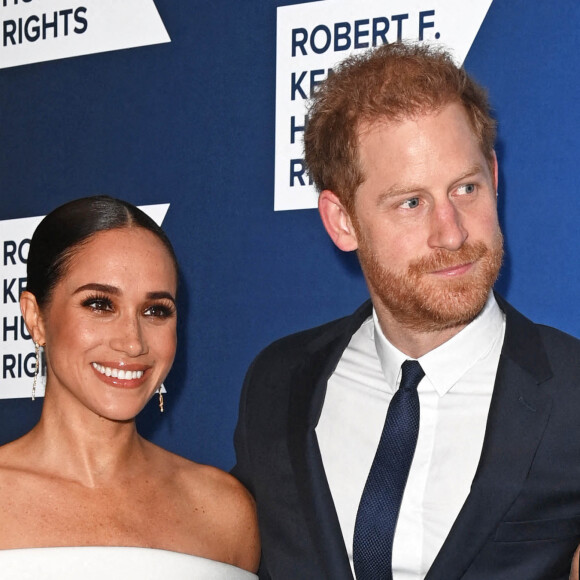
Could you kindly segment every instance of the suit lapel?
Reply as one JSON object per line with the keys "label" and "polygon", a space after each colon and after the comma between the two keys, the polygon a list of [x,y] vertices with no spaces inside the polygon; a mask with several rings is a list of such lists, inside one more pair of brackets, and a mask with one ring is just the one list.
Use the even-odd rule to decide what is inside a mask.
{"label": "suit lapel", "polygon": [[352,574],[338,519],[324,470],[315,430],[323,405],[328,379],[336,367],[352,336],[372,311],[372,305],[368,301],[350,317],[333,326],[331,330],[310,345],[302,367],[295,370],[289,405],[288,439],[290,455],[295,475],[296,485],[313,544],[319,557],[320,577],[336,580],[352,580]]}
{"label": "suit lapel", "polygon": [[462,577],[484,544],[494,532],[498,524],[517,496],[526,478],[549,417],[551,406],[551,397],[538,385],[551,377],[551,370],[537,328],[497,296],[499,305],[506,313],[507,321],[505,338],[495,383],[480,462],[469,495],[444,544],[427,575],[425,580],[445,580]]}
{"label": "suit lapel", "polygon": [[[551,377],[551,369],[536,326],[497,296],[498,303],[507,316],[506,333],[495,384],[481,457],[470,493],[425,580],[446,580],[462,577],[517,496],[526,478],[549,417],[552,399],[539,385]],[[352,580],[352,574],[338,519],[324,470],[315,431],[325,397],[327,382],[352,336],[372,311],[369,302],[311,344],[302,365],[295,369],[289,404],[288,443],[299,497],[313,545],[319,558],[320,576],[337,580]]]}

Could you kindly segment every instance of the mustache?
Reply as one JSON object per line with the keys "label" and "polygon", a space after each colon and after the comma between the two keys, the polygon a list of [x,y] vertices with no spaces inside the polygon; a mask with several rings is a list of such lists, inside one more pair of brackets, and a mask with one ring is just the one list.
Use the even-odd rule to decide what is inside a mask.
{"label": "mustache", "polygon": [[489,247],[483,242],[480,241],[472,244],[466,243],[459,249],[455,251],[446,250],[442,248],[436,249],[429,255],[413,261],[409,264],[408,270],[410,274],[416,275],[420,275],[436,271],[459,266],[477,261],[490,253]]}

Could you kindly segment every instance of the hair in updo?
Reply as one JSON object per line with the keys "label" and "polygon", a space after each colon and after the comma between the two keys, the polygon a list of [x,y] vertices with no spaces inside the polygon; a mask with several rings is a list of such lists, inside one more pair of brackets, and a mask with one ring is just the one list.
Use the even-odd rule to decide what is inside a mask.
{"label": "hair in updo", "polygon": [[27,263],[27,290],[34,295],[39,306],[43,308],[50,300],[52,291],[65,274],[68,266],[77,251],[95,234],[99,232],[128,227],[141,227],[153,233],[165,246],[178,272],[177,260],[171,243],[166,235],[153,219],[137,207],[127,202],[107,196],[93,196],[79,199],[69,202],[55,209],[42,220],[32,236]]}

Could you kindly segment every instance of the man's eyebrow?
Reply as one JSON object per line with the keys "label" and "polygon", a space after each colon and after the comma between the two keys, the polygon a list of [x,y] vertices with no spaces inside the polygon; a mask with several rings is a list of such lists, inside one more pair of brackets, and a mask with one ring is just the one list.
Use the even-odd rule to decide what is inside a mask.
{"label": "man's eyebrow", "polygon": [[[424,190],[424,185],[414,184],[406,185],[394,184],[379,195],[378,200],[379,204],[391,198],[396,197],[416,194]],[[462,173],[457,176],[452,183],[456,183],[483,172],[483,167],[479,164],[475,164]]]}
{"label": "man's eyebrow", "polygon": [[380,194],[378,199],[378,203],[382,203],[390,198],[403,196],[408,195],[416,194],[424,189],[424,187],[419,185],[412,185],[414,184],[403,186],[404,185],[395,184],[390,187],[384,191]]}
{"label": "man's eyebrow", "polygon": [[87,290],[91,290],[114,295],[120,295],[120,290],[116,287],[111,285],[96,283],[88,283],[76,289],[73,293],[74,295]]}
{"label": "man's eyebrow", "polygon": [[483,168],[480,164],[476,164],[469,168],[463,173],[458,176],[455,180],[454,183],[461,181],[469,177],[471,177],[483,172]]}

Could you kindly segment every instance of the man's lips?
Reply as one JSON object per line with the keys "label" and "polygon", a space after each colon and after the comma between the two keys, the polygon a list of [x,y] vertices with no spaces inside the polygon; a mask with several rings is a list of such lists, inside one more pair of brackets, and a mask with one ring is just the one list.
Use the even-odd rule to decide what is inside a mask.
{"label": "man's lips", "polygon": [[135,388],[142,384],[146,378],[150,367],[140,364],[130,364],[106,362],[92,362],[91,366],[96,375],[103,381],[109,384],[129,388]]}
{"label": "man's lips", "polygon": [[451,266],[434,271],[430,272],[431,274],[440,276],[449,277],[453,277],[460,276],[466,273],[471,269],[474,264],[473,262],[469,262],[463,264]]}

